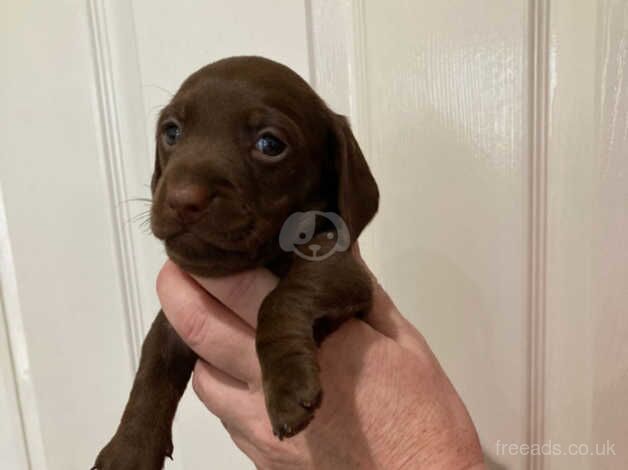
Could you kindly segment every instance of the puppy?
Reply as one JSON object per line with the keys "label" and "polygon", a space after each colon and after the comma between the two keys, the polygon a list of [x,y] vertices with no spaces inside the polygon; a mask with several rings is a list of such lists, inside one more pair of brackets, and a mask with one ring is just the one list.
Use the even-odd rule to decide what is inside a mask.
{"label": "puppy", "polygon": [[[378,210],[378,187],[345,118],[332,112],[305,81],[287,67],[260,57],[233,57],[209,64],[191,75],[160,114],[157,125],[155,166],[152,183],[151,231],[164,242],[167,255],[186,272],[203,276],[222,276],[264,265],[280,277],[279,285],[265,298],[259,311],[256,346],[261,367],[266,406],[274,434],[280,439],[292,436],[308,425],[322,399],[316,346],[331,331],[348,318],[369,311],[372,296],[370,278],[348,250]],[[155,470],[163,468],[164,458],[172,455],[171,428],[176,408],[197,359],[170,326],[160,311],[144,341],[139,368],[117,432],[98,456],[94,468],[101,470]]]}

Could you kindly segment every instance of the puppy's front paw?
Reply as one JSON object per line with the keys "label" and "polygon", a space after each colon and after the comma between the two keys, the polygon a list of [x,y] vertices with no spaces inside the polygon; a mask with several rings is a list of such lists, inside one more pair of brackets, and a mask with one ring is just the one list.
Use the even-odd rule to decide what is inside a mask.
{"label": "puppy's front paw", "polygon": [[274,433],[280,440],[293,436],[305,428],[314,417],[314,412],[320,404],[322,397],[322,392],[319,380],[317,364],[313,361],[309,361],[301,357],[282,364],[265,377],[264,388],[267,409]]}
{"label": "puppy's front paw", "polygon": [[173,447],[170,436],[164,437],[153,437],[147,436],[134,438],[122,436],[116,434],[112,439],[101,451],[98,456],[94,465],[91,470],[159,470],[163,469],[165,457],[172,458]]}

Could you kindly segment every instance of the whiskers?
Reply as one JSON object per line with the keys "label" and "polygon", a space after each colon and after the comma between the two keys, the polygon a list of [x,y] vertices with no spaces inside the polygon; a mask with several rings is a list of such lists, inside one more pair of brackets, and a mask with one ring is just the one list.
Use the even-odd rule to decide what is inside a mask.
{"label": "whiskers", "polygon": [[148,206],[148,208],[143,210],[138,213],[131,216],[124,222],[127,224],[137,224],[140,229],[143,233],[150,234],[150,229],[151,209],[152,199],[148,198],[131,198],[126,200],[119,203],[119,206],[124,204],[128,204],[134,202],[143,204],[144,206]]}
{"label": "whiskers", "polygon": [[161,91],[165,93],[168,97],[168,99],[171,99],[174,95],[174,93],[166,88],[156,84],[144,84],[143,87],[146,88],[153,88]]}
{"label": "whiskers", "polygon": [[143,233],[150,234],[150,227],[151,211],[152,210],[148,209],[137,214],[131,217],[127,221],[127,223],[134,224],[138,224],[138,226]]}

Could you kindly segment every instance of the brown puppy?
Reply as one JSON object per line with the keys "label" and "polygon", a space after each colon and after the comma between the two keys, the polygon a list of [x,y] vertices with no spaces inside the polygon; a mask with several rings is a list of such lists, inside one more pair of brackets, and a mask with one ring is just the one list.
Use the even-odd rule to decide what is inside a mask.
{"label": "brown puppy", "polygon": [[[197,275],[219,276],[265,265],[282,278],[277,287],[263,302],[259,314],[256,342],[268,412],[273,431],[280,439],[294,435],[308,424],[322,397],[319,380],[316,348],[319,341],[343,321],[370,308],[371,296],[370,280],[348,249],[377,211],[378,189],[345,118],[332,112],[303,79],[283,65],[258,57],[235,57],[212,63],[190,76],[161,113],[157,126],[155,167],[151,186],[153,194],[151,228],[156,237],[164,241],[168,256],[184,270]],[[113,439],[99,454],[94,468],[104,470],[161,469],[165,456],[172,455],[171,427],[176,408],[197,358],[178,337],[160,311],[145,340],[139,368],[121,423]]]}

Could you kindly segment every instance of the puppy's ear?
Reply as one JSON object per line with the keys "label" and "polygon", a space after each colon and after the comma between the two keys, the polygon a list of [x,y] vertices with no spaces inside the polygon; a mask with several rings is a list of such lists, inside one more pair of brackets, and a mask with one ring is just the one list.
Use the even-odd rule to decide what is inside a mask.
{"label": "puppy's ear", "polygon": [[161,176],[161,166],[159,158],[159,152],[157,148],[155,151],[154,169],[151,180],[151,194],[154,195],[157,185],[158,181]]}
{"label": "puppy's ear", "polygon": [[337,176],[337,204],[340,215],[345,222],[350,232],[351,241],[355,241],[377,211],[379,202],[379,193],[377,185],[361,150],[352,132],[347,117],[340,115],[331,112],[335,158],[335,168]]}

